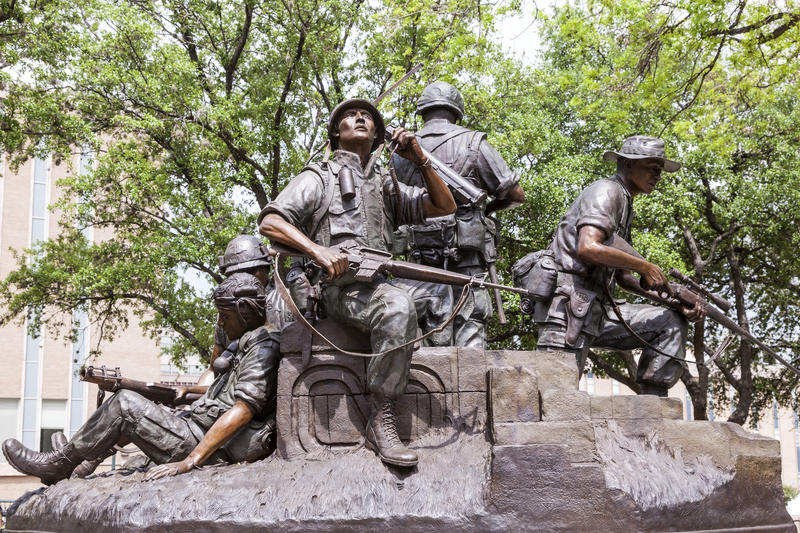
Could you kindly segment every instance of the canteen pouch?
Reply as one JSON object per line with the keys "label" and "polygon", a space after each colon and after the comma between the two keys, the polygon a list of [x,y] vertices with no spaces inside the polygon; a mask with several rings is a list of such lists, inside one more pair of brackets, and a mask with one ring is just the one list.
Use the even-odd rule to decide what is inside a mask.
{"label": "canteen pouch", "polygon": [[528,254],[514,264],[512,268],[512,278],[515,286],[529,290],[534,300],[541,301],[549,300],[555,292],[558,270],[553,253],[549,248]]}
{"label": "canteen pouch", "polygon": [[221,448],[233,462],[253,462],[267,457],[275,450],[275,422],[273,417],[266,420],[252,420],[225,443]]}
{"label": "canteen pouch", "polygon": [[457,245],[460,250],[483,252],[486,240],[486,227],[481,212],[475,209],[460,211],[456,213],[456,223]]}

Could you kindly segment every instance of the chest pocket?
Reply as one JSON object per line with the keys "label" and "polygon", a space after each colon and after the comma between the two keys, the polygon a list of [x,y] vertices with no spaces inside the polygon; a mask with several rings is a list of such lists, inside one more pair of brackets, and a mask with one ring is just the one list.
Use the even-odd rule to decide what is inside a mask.
{"label": "chest pocket", "polygon": [[363,226],[361,205],[362,201],[361,194],[357,193],[355,197],[348,201],[343,200],[337,189],[334,195],[328,214],[331,242],[334,243],[344,237],[361,236],[361,230]]}

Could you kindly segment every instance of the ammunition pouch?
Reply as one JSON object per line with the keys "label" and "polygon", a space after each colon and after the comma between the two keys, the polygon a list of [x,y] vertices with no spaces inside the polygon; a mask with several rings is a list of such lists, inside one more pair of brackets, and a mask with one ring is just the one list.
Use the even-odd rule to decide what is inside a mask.
{"label": "ammunition pouch", "polygon": [[451,261],[458,261],[459,255],[456,246],[456,223],[450,216],[432,221],[426,226],[408,226],[408,243],[411,251],[410,256],[414,261],[433,266],[440,266]]}
{"label": "ammunition pouch", "polygon": [[584,325],[586,319],[594,301],[597,296],[595,292],[573,286],[565,285],[560,287],[556,290],[556,294],[564,295],[567,299],[566,312],[566,321],[565,344],[569,347],[575,347]]}
{"label": "ammunition pouch", "polygon": [[456,214],[456,223],[457,245],[460,250],[479,252],[483,253],[485,249],[486,237],[487,229],[485,225],[481,211],[477,209],[470,209],[466,210],[459,210]]}
{"label": "ammunition pouch", "polygon": [[[512,277],[514,286],[526,289],[531,293],[533,300],[540,301],[548,301],[554,294],[556,289],[558,270],[553,251],[549,249],[529,253],[512,266]],[[527,314],[533,313],[533,303],[527,298],[522,298],[521,309]]]}
{"label": "ammunition pouch", "polygon": [[233,462],[253,462],[268,457],[274,450],[276,446],[275,431],[276,426],[274,416],[264,420],[252,420],[225,443],[221,448]]}

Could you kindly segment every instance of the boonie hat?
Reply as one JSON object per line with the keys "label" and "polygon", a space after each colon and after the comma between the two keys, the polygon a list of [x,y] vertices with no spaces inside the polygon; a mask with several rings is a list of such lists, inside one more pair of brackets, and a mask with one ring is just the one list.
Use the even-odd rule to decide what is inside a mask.
{"label": "boonie hat", "polygon": [[636,135],[625,139],[619,151],[606,151],[603,155],[603,159],[607,161],[616,161],[621,157],[627,159],[643,159],[654,158],[663,160],[664,164],[664,171],[669,172],[674,172],[681,168],[682,164],[666,158],[664,141],[656,137]]}

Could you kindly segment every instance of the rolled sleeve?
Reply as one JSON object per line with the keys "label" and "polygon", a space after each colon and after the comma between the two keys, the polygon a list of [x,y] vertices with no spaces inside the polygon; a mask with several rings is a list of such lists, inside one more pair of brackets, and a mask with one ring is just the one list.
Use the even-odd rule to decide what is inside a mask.
{"label": "rolled sleeve", "polygon": [[234,386],[233,396],[235,400],[244,402],[253,412],[257,416],[267,411],[270,398],[275,397],[276,390],[277,367],[280,355],[277,343],[268,336],[262,336],[259,340],[250,344],[246,348],[246,354],[242,359],[237,381]]}
{"label": "rolled sleeve", "polygon": [[311,228],[309,227],[315,210],[319,208],[324,194],[324,185],[319,175],[314,171],[306,170],[291,180],[275,199],[268,204],[261,212],[258,218],[258,224],[268,214],[277,214],[296,227],[308,234]]}
{"label": "rolled sleeve", "polygon": [[477,169],[486,190],[495,197],[499,199],[504,199],[513,188],[519,183],[520,179],[518,174],[512,171],[506,162],[496,149],[484,140],[480,144],[479,149]]}
{"label": "rolled sleeve", "polygon": [[619,227],[625,208],[626,198],[621,186],[610,180],[601,180],[593,184],[582,193],[579,199],[578,211],[579,215],[575,226],[579,230],[582,226],[589,225],[596,227],[604,231],[607,238],[616,232]]}

